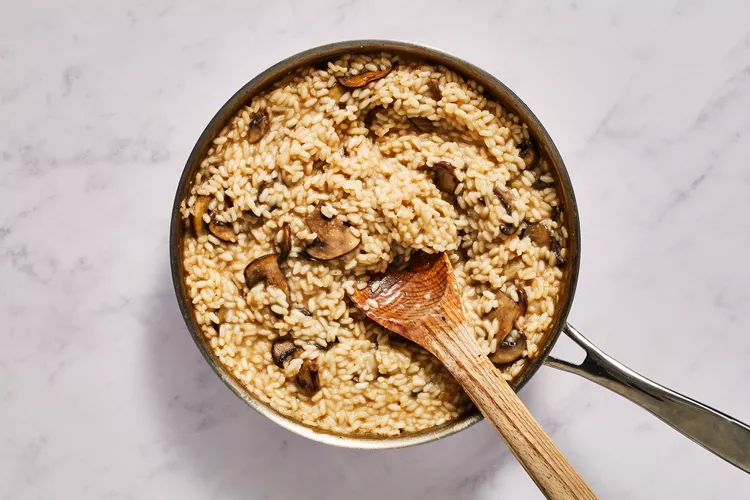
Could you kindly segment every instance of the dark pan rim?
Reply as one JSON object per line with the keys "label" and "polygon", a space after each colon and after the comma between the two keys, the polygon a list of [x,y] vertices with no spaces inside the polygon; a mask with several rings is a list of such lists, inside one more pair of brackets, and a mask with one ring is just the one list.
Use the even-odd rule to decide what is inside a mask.
{"label": "dark pan rim", "polygon": [[299,67],[321,60],[326,60],[348,53],[388,52],[445,66],[466,78],[475,80],[484,87],[488,96],[516,114],[527,125],[531,135],[547,158],[556,174],[557,187],[562,199],[568,232],[568,261],[563,279],[563,286],[552,329],[542,342],[538,354],[512,383],[514,390],[519,391],[536,372],[550,353],[561,332],[566,320],[574,297],[580,265],[580,226],[578,210],[571,182],[562,158],[548,133],[537,118],[521,99],[494,76],[472,64],[440,50],[409,42],[382,40],[352,40],[324,45],[300,52],[268,68],[239,89],[218,111],[201,134],[188,159],[179,182],[172,210],[169,247],[172,279],[181,313],[188,329],[200,352],[219,378],[240,398],[257,412],[290,431],[316,441],[337,446],[360,449],[392,449],[422,444],[455,434],[482,420],[482,415],[476,410],[441,426],[416,433],[391,437],[343,436],[307,426],[281,414],[258,400],[233,377],[213,355],[196,323],[183,278],[182,246],[183,226],[180,214],[180,204],[189,192],[193,178],[214,137],[242,105],[251,98]]}

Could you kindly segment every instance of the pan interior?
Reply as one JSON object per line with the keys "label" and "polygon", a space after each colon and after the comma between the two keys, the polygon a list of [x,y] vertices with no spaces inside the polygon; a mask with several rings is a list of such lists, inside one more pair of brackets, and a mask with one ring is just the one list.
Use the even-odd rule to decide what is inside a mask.
{"label": "pan interior", "polygon": [[469,412],[458,419],[421,432],[393,437],[358,437],[337,435],[306,426],[278,413],[255,398],[219,362],[206,342],[196,322],[183,277],[182,246],[184,227],[180,217],[180,204],[189,194],[195,175],[215,136],[246,102],[292,72],[306,65],[327,60],[349,53],[389,52],[405,58],[422,60],[442,65],[482,85],[488,98],[497,102],[514,113],[525,123],[553,172],[557,189],[562,201],[568,230],[568,264],[565,268],[563,282],[552,328],[540,344],[538,354],[513,381],[512,386],[516,391],[520,390],[541,365],[548,355],[559,335],[572,303],[579,268],[580,236],[578,212],[573,191],[568,174],[560,154],[544,128],[523,101],[492,75],[467,62],[438,50],[410,43],[378,40],[363,40],[331,44],[304,51],[277,64],[262,73],[240,89],[217,113],[201,135],[192,152],[182,173],[173,207],[170,234],[170,258],[174,285],[180,308],[188,329],[202,354],[217,374],[235,393],[254,409],[280,425],[298,434],[324,443],[354,448],[369,449],[399,448],[432,441],[458,432],[481,420],[481,414],[476,410]]}

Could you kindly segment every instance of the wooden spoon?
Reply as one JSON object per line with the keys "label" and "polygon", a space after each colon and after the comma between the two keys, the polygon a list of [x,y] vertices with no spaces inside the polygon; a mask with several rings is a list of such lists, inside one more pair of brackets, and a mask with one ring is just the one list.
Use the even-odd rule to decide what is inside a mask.
{"label": "wooden spoon", "polygon": [[389,268],[385,274],[372,279],[367,287],[350,295],[354,303],[371,319],[386,328],[424,347],[442,362],[505,441],[512,452],[543,493],[549,498],[558,499],[582,498],[593,499],[595,495],[543,430],[483,351],[466,325],[452,267],[446,254],[431,255],[420,253],[414,256],[404,270]]}

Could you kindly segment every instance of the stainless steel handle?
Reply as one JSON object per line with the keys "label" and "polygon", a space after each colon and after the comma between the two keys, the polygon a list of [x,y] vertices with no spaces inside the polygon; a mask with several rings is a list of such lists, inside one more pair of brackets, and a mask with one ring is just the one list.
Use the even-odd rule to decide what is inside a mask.
{"label": "stainless steel handle", "polygon": [[750,427],[743,423],[725,414],[662,386],[642,376],[618,362],[600,350],[570,325],[566,324],[562,331],[586,351],[586,358],[579,366],[550,356],[545,362],[550,366],[579,375],[627,398],[650,412],[669,425],[708,450],[746,472],[750,474]]}

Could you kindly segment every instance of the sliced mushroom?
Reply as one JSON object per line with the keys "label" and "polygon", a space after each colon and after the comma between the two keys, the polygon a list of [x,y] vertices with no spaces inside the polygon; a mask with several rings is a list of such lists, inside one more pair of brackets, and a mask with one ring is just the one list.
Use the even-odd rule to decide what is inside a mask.
{"label": "sliced mushroom", "polygon": [[274,363],[280,368],[284,369],[291,360],[298,349],[294,344],[291,335],[285,335],[280,337],[273,342],[271,348],[271,353]]}
{"label": "sliced mushroom", "polygon": [[210,232],[216,237],[223,241],[233,243],[237,242],[237,236],[232,228],[232,224],[219,222],[212,219],[208,226]]}
{"label": "sliced mushroom", "polygon": [[251,262],[244,270],[245,281],[248,288],[251,289],[260,282],[265,282],[267,286],[275,287],[283,292],[288,300],[290,293],[289,286],[278,265],[276,254],[269,254],[258,258]]}
{"label": "sliced mushroom", "polygon": [[346,89],[340,85],[336,85],[333,87],[329,88],[328,93],[328,97],[338,103],[343,95],[346,93]]}
{"label": "sliced mushroom", "polygon": [[427,118],[421,117],[409,117],[408,119],[412,125],[422,132],[429,133],[437,131],[438,129],[437,125],[433,122]]}
{"label": "sliced mushroom", "polygon": [[442,98],[442,93],[439,85],[439,81],[436,79],[430,78],[427,83],[429,90],[433,97],[436,101],[440,101]]}
{"label": "sliced mushroom", "polygon": [[320,389],[318,373],[318,368],[316,364],[308,360],[304,360],[302,366],[295,379],[298,386],[302,393],[311,396],[317,392]]}
{"label": "sliced mushroom", "polygon": [[538,150],[536,146],[531,140],[525,141],[518,145],[520,158],[524,161],[525,166],[527,169],[535,167],[539,161],[540,156]]}
{"label": "sliced mushroom", "polygon": [[526,347],[526,335],[522,332],[518,332],[518,338],[515,340],[508,340],[509,335],[505,337],[494,353],[490,354],[490,360],[497,365],[512,363],[521,357]]}
{"label": "sliced mushroom", "polygon": [[364,86],[373,81],[375,81],[384,77],[392,70],[392,66],[381,70],[371,71],[355,75],[337,78],[338,82],[345,87],[350,88],[359,88]]}
{"label": "sliced mushroom", "polygon": [[458,181],[455,175],[455,169],[453,165],[445,161],[440,161],[435,163],[430,167],[424,167],[431,169],[433,176],[433,181],[439,190],[447,194],[454,194],[458,185]]}
{"label": "sliced mushroom", "polygon": [[493,321],[497,320],[498,324],[498,329],[497,336],[504,339],[512,330],[518,318],[523,314],[523,310],[522,306],[514,301],[511,297],[504,293],[500,292],[497,297],[499,302],[497,308],[490,312],[487,317],[488,320]]}
{"label": "sliced mushroom", "polygon": [[519,299],[518,303],[521,308],[521,315],[526,315],[528,308],[528,300],[527,295],[524,288],[516,285],[516,290]]}
{"label": "sliced mushroom", "polygon": [[286,223],[280,228],[281,240],[279,246],[278,262],[283,262],[288,256],[291,250],[292,246],[292,237],[290,224]]}
{"label": "sliced mushroom", "polygon": [[357,248],[361,239],[353,235],[346,225],[336,218],[327,218],[322,212],[319,205],[310,215],[306,217],[305,222],[309,229],[317,234],[317,238],[312,244],[307,247],[306,252],[311,258],[322,261],[328,261],[345,255]]}
{"label": "sliced mushroom", "polygon": [[511,201],[512,197],[509,193],[505,193],[496,186],[493,189],[493,193],[497,196],[503,206],[504,209],[508,215],[511,215],[513,211],[512,203]]}
{"label": "sliced mushroom", "polygon": [[[512,197],[510,193],[506,193],[501,190],[496,186],[493,189],[493,193],[497,196],[504,209],[508,215],[512,215],[513,210],[512,201]],[[504,235],[509,236],[513,234],[517,231],[518,227],[513,224],[505,223],[500,225],[500,230]]]}
{"label": "sliced mushroom", "polygon": [[512,224],[501,224],[500,229],[500,230],[504,235],[509,236],[515,234],[518,228],[518,227]]}
{"label": "sliced mushroom", "polygon": [[265,109],[254,114],[251,119],[247,129],[246,139],[250,145],[259,141],[266,133],[268,129],[269,123],[268,115]]}
{"label": "sliced mushroom", "polygon": [[196,237],[201,236],[205,230],[205,224],[203,217],[207,210],[212,197],[207,196],[199,196],[195,201],[193,208],[193,227]]}
{"label": "sliced mushroom", "polygon": [[529,237],[533,243],[540,247],[544,247],[551,249],[554,241],[555,241],[549,228],[542,222],[532,223],[525,227],[521,234],[521,238]]}

